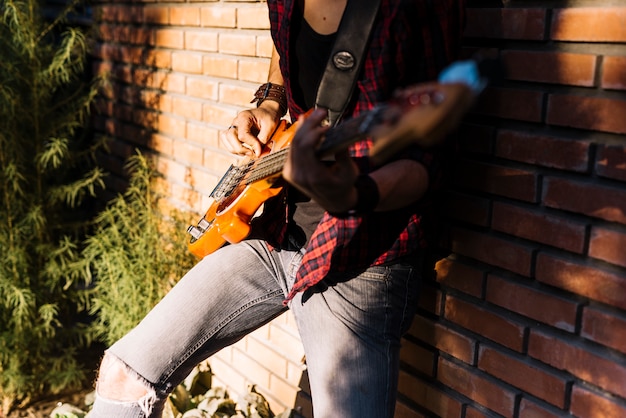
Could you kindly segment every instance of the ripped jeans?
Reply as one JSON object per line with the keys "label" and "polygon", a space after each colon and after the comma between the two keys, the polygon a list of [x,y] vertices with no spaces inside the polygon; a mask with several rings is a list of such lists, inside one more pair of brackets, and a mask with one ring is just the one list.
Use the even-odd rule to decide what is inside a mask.
{"label": "ripped jeans", "polygon": [[[286,310],[283,301],[292,285],[303,254],[301,250],[269,250],[264,241],[249,240],[238,244],[227,246],[206,257],[187,273],[139,325],[108,349],[106,353],[126,365],[129,374],[148,387],[148,394],[135,402],[117,401],[98,395],[89,418],[159,417],[168,394],[185,378],[198,363],[275,318]],[[329,277],[314,289],[298,295],[288,305],[294,314],[305,352],[315,418],[340,417],[393,417],[396,397],[401,336],[408,328],[415,312],[418,283],[414,268],[407,263],[370,268],[356,277],[346,273]]]}

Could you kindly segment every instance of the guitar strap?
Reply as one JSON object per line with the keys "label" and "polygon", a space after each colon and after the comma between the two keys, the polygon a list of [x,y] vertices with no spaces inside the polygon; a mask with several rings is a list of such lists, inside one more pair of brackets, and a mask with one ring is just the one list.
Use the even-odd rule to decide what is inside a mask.
{"label": "guitar strap", "polygon": [[317,92],[316,107],[328,109],[330,126],[336,125],[339,121],[349,102],[364,60],[364,52],[368,43],[373,25],[380,5],[380,0],[348,0],[345,10],[340,23],[334,44]]}

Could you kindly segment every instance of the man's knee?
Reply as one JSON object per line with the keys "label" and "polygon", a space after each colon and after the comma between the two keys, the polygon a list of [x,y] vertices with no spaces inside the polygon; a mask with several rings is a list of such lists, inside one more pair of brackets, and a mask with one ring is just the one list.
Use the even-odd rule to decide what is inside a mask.
{"label": "man's knee", "polygon": [[146,396],[150,390],[144,383],[130,372],[125,364],[112,355],[105,354],[100,366],[99,374],[97,382],[97,392],[99,396],[110,399],[120,401],[137,401]]}

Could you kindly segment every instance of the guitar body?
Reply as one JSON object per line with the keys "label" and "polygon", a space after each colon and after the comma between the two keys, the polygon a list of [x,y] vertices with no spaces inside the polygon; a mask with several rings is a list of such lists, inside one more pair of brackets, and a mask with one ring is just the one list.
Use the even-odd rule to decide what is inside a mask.
{"label": "guitar body", "polygon": [[[279,172],[246,184],[246,177],[226,196],[214,200],[198,224],[189,228],[189,233],[194,227],[199,235],[193,234],[188,243],[188,248],[191,253],[201,258],[217,250],[227,243],[238,243],[245,239],[250,233],[250,222],[264,202],[275,196],[282,190],[282,186],[277,186],[276,181],[280,176],[281,170]],[[281,150],[287,150],[295,134],[296,125],[288,125],[283,119],[257,161]],[[255,161],[252,159],[245,159],[238,166],[243,166]]]}

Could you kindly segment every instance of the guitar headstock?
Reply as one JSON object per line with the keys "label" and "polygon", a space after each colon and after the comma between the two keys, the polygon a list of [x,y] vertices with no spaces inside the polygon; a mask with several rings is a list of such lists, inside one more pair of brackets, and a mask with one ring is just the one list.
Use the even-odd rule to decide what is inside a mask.
{"label": "guitar headstock", "polygon": [[417,85],[402,91],[394,101],[388,104],[381,122],[372,128],[370,132],[374,142],[370,156],[375,162],[379,163],[384,161],[400,150],[413,143],[425,148],[430,147],[438,143],[452,130],[456,127],[474,100],[474,92],[466,83],[437,83],[433,82]]}
{"label": "guitar headstock", "polygon": [[455,62],[442,71],[437,82],[419,84],[408,88],[399,93],[387,112],[396,112],[395,117],[386,118],[387,122],[370,130],[375,141],[371,153],[372,160],[377,163],[382,162],[404,147],[414,143],[426,148],[438,143],[457,126],[463,116],[487,84],[487,79],[495,77],[499,71],[497,61],[490,59],[480,59]]}

